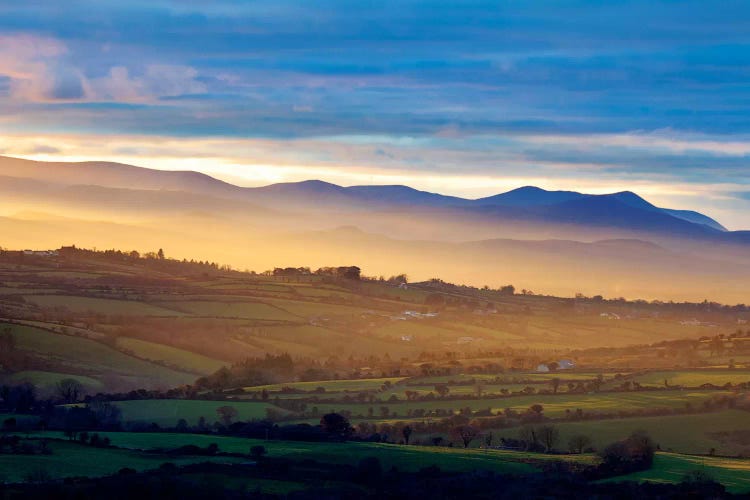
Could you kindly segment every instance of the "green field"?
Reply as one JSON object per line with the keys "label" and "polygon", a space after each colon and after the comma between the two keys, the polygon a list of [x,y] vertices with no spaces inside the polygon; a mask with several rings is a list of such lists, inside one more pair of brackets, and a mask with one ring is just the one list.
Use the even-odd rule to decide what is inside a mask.
{"label": "green field", "polygon": [[671,386],[680,385],[687,387],[698,387],[703,384],[709,383],[718,386],[722,386],[728,383],[736,384],[750,382],[750,370],[725,370],[715,369],[713,370],[655,371],[638,376],[632,379],[644,385],[651,385],[664,386],[665,379]]}
{"label": "green field", "polygon": [[682,481],[686,474],[695,471],[703,472],[722,484],[732,493],[750,493],[750,460],[712,457],[700,457],[667,453],[657,453],[652,469],[608,480],[614,482],[628,480],[677,483]]}
{"label": "green field", "polygon": [[[434,464],[446,470],[459,471],[469,471],[480,469],[509,473],[521,473],[535,471],[534,467],[521,461],[531,459],[554,460],[556,456],[511,451],[470,449],[466,450],[460,448],[407,446],[373,443],[348,442],[344,443],[317,443],[282,441],[268,441],[233,437],[172,433],[152,433],[107,432],[98,434],[108,436],[114,446],[139,450],[160,449],[167,450],[190,444],[201,446],[216,443],[223,452],[247,453],[251,446],[260,444],[266,448],[270,457],[285,457],[297,460],[311,459],[323,462],[353,464],[365,457],[374,456],[379,458],[385,469],[395,466],[402,470],[415,471]],[[581,461],[588,463],[592,461],[592,456],[570,456],[565,459]],[[49,435],[59,437],[62,433],[38,433],[33,436]]]}
{"label": "green field", "polygon": [[[434,385],[405,385],[403,384],[380,394],[380,398],[388,398],[393,394],[401,399],[405,399],[405,391],[410,391],[415,392],[422,396],[432,393],[435,394]],[[503,390],[510,392],[515,392],[523,390],[528,385],[524,384],[487,384],[481,383],[479,386],[483,395],[494,394],[501,395]],[[468,396],[477,394],[478,386],[476,385],[453,385],[449,386],[449,394],[454,395],[464,395]]]}
{"label": "green field", "polygon": [[272,299],[267,301],[274,306],[279,308],[299,318],[306,318],[322,316],[342,316],[347,317],[358,316],[367,312],[366,308],[322,302],[311,301]]}
{"label": "green field", "polygon": [[181,349],[151,342],[125,337],[119,337],[117,340],[117,346],[121,348],[129,350],[139,357],[154,361],[163,361],[171,365],[204,375],[212,373],[228,363],[195,353]]}
{"label": "green field", "polygon": [[16,384],[24,382],[28,382],[33,384],[43,393],[51,393],[54,389],[57,383],[64,379],[72,379],[76,380],[84,386],[86,392],[93,393],[103,390],[104,386],[100,381],[90,377],[79,375],[75,375],[53,372],[29,370],[15,373],[10,376],[5,378],[5,383]]}
{"label": "green field", "polygon": [[101,343],[85,338],[52,333],[43,329],[13,324],[0,324],[0,328],[8,326],[16,340],[18,348],[34,352],[73,368],[95,372],[89,376],[95,379],[102,375],[109,377],[116,376],[139,383],[146,387],[170,387],[193,382],[196,376],[180,372],[127,355]]}
{"label": "green field", "polygon": [[402,336],[412,336],[414,341],[450,341],[455,342],[458,337],[471,336],[459,330],[453,330],[443,327],[433,319],[427,319],[423,320],[398,320],[390,321],[376,330],[376,335],[387,338],[400,340]]}
{"label": "green field", "polygon": [[[494,472],[520,474],[533,472],[536,468],[528,462],[555,460],[575,461],[588,464],[595,463],[596,458],[590,455],[550,455],[498,450],[411,446],[351,442],[343,443],[314,443],[258,440],[233,437],[168,433],[147,433],[105,432],[100,435],[109,437],[113,445],[133,451],[91,448],[59,441],[51,441],[53,450],[59,450],[59,455],[22,457],[21,462],[5,463],[0,455],[0,465],[12,470],[13,477],[23,478],[26,472],[41,468],[54,469],[56,477],[108,474],[126,466],[142,470],[157,467],[161,462],[187,463],[206,460],[194,456],[168,460],[162,455],[144,455],[140,450],[168,450],[190,444],[204,447],[214,442],[222,452],[247,453],[252,445],[264,445],[270,457],[285,457],[297,460],[311,459],[323,462],[352,464],[368,456],[377,456],[385,469],[393,466],[406,471],[416,471],[430,465],[436,465],[447,471],[490,470]],[[692,456],[661,452],[656,455],[653,469],[607,480],[612,481],[631,480],[665,482],[679,482],[687,473],[697,470],[703,471],[735,493],[750,492],[750,460]],[[61,437],[61,432],[34,433],[33,437]],[[64,463],[59,457],[71,457]]]}
{"label": "green field", "polygon": [[[592,439],[594,447],[601,450],[608,444],[618,440],[638,430],[645,430],[660,446],[662,450],[693,454],[707,454],[712,447],[720,455],[750,455],[750,447],[737,443],[722,442],[709,433],[747,429],[750,413],[740,410],[728,410],[720,412],[700,414],[618,419],[562,423],[555,423],[560,432],[559,449],[566,450],[568,440],[575,435],[586,435]],[[493,430],[497,437],[519,438],[518,428]]]}
{"label": "green field", "polygon": [[[596,379],[599,373],[589,372],[558,371],[554,373],[528,373],[506,374],[460,374],[411,378],[406,385],[432,385],[438,383],[442,383],[459,382],[473,380],[487,383],[499,380],[497,383],[520,384],[527,382],[547,382],[555,378],[560,379],[561,382],[576,381],[587,381]],[[607,375],[604,379],[611,378],[611,375]]]}
{"label": "green field", "polygon": [[9,482],[23,482],[29,473],[44,471],[52,478],[79,477],[85,476],[92,477],[114,474],[124,467],[132,468],[139,471],[158,468],[162,463],[169,462],[180,465],[210,461],[228,462],[234,459],[225,457],[215,458],[202,456],[196,457],[173,457],[156,454],[147,454],[136,451],[107,448],[97,448],[61,440],[53,440],[48,443],[53,455],[20,455],[0,454],[0,474],[3,480]]}
{"label": "green field", "polygon": [[688,402],[695,408],[700,408],[703,402],[714,396],[728,393],[721,391],[665,391],[581,394],[536,395],[464,400],[437,399],[432,401],[420,401],[396,403],[377,402],[372,404],[363,404],[327,403],[317,405],[321,412],[349,410],[353,417],[367,414],[369,408],[374,406],[376,410],[385,405],[396,417],[405,418],[407,410],[420,408],[428,410],[439,409],[456,409],[468,407],[474,410],[480,410],[490,408],[494,413],[509,408],[522,411],[535,404],[541,404],[544,408],[544,414],[549,417],[565,417],[565,410],[575,411],[580,408],[585,412],[615,413],[621,411],[628,411],[658,408],[684,408]]}
{"label": "green field", "polygon": [[238,412],[237,421],[266,418],[266,408],[274,408],[278,411],[284,413],[281,409],[277,408],[270,404],[259,402],[225,401],[179,400],[129,400],[114,403],[122,410],[122,418],[124,422],[133,422],[156,423],[162,426],[175,426],[179,419],[183,418],[191,425],[196,425],[201,417],[204,417],[209,425],[219,420],[216,409],[223,406],[233,406]]}
{"label": "green field", "polygon": [[203,317],[221,317],[276,321],[291,321],[299,319],[283,310],[261,302],[215,301],[202,301],[179,301],[165,302],[164,305],[171,305],[190,314]]}
{"label": "green field", "polygon": [[249,387],[245,387],[244,391],[253,392],[265,390],[270,391],[278,391],[285,387],[289,387],[300,390],[309,391],[313,391],[319,387],[325,388],[326,392],[358,392],[379,390],[384,383],[388,382],[395,384],[403,380],[402,376],[391,378],[358,379],[346,380],[337,380],[302,382],[293,382],[260,386]]}
{"label": "green field", "polygon": [[161,316],[182,316],[180,312],[137,301],[85,297],[65,295],[26,295],[26,300],[43,308],[64,308],[72,312],[84,313],[89,312],[114,315]]}

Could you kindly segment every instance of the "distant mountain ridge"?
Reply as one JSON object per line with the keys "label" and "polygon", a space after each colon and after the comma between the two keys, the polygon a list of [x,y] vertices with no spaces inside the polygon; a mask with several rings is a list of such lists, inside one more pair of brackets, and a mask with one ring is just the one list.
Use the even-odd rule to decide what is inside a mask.
{"label": "distant mountain ridge", "polygon": [[[707,238],[723,233],[731,234],[718,221],[698,212],[657,207],[631,191],[599,195],[586,194],[573,191],[550,191],[534,186],[526,186],[488,197],[469,199],[428,192],[401,185],[365,185],[345,187],[318,180],[274,184],[261,187],[240,187],[194,171],[163,171],[110,162],[39,162],[0,156],[0,175],[68,186],[89,185],[122,189],[176,191],[239,200],[280,210],[323,210],[338,211],[407,210],[411,208],[448,210],[457,213],[473,213],[483,217],[495,217],[499,219],[616,227],[636,231],[658,232],[668,235]],[[748,240],[747,235],[738,235],[742,243]]]}

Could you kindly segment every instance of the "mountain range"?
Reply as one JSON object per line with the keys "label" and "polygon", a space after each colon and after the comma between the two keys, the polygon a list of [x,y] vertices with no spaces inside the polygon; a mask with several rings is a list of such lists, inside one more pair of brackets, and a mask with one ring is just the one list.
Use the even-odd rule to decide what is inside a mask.
{"label": "mountain range", "polygon": [[[671,230],[683,233],[706,231],[727,232],[726,228],[710,217],[695,211],[658,208],[633,192],[627,191],[603,195],[593,195],[570,191],[549,191],[533,186],[526,186],[503,193],[478,199],[468,199],[422,191],[404,185],[372,185],[344,187],[317,180],[289,183],[280,183],[262,187],[239,187],[198,172],[188,171],[162,171],[109,162],[38,162],[0,156],[0,176],[6,177],[5,183],[20,179],[32,179],[48,185],[82,185],[139,190],[160,190],[186,192],[212,197],[233,199],[278,208],[293,209],[298,208],[363,210],[405,208],[446,208],[471,210],[508,218],[526,218],[583,224],[608,225],[634,228]],[[683,224],[679,221],[689,222],[696,227]]]}
{"label": "mountain range", "polygon": [[698,298],[696,290],[707,290],[736,301],[742,295],[740,283],[750,277],[750,231],[729,231],[717,221],[699,212],[658,207],[630,191],[599,195],[567,191],[548,191],[531,185],[476,200],[422,191],[401,185],[344,187],[318,180],[276,184],[260,187],[241,187],[193,171],[162,171],[109,162],[38,162],[0,156],[0,228],[4,239],[0,245],[10,247],[70,244],[147,249],[164,245],[173,254],[196,255],[240,266],[325,265],[357,263],[378,274],[405,272],[425,278],[439,275],[482,286],[481,279],[510,280],[561,293],[583,290],[669,298]]}

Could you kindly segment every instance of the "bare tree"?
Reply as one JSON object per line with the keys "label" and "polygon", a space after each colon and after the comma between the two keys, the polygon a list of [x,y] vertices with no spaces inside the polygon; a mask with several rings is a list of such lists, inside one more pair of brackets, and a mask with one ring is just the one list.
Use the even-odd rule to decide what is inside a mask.
{"label": "bare tree", "polygon": [[84,389],[82,384],[76,380],[71,378],[67,378],[59,381],[56,385],[56,392],[60,398],[67,404],[76,403],[82,394]]}
{"label": "bare tree", "polygon": [[547,453],[551,452],[552,450],[559,440],[559,430],[553,425],[544,425],[539,427],[537,431],[540,440],[544,446]]}
{"label": "bare tree", "polygon": [[550,384],[552,388],[554,394],[556,394],[558,391],[561,381],[559,378],[556,377],[550,380]]}
{"label": "bare tree", "polygon": [[226,427],[232,424],[233,419],[237,417],[238,413],[237,409],[231,406],[223,406],[218,408],[217,408],[216,412],[222,422]]}
{"label": "bare tree", "polygon": [[413,432],[411,427],[407,425],[402,430],[402,436],[403,434],[405,444],[407,445],[409,444],[409,440],[412,433]]}
{"label": "bare tree", "polygon": [[485,444],[488,448],[492,446],[493,440],[493,434],[494,433],[490,432],[485,436]]}
{"label": "bare tree", "polygon": [[579,434],[581,435],[576,435],[570,438],[568,442],[568,447],[570,452],[577,453],[583,453],[583,451],[591,445],[592,441],[590,437],[585,435]]}
{"label": "bare tree", "polygon": [[526,452],[535,448],[539,445],[539,438],[535,426],[528,425],[521,428],[519,432],[519,438],[524,444]]}
{"label": "bare tree", "polygon": [[452,429],[451,434],[456,438],[460,439],[463,443],[466,449],[472,441],[480,436],[480,431],[476,427],[469,425],[462,425],[456,427]]}

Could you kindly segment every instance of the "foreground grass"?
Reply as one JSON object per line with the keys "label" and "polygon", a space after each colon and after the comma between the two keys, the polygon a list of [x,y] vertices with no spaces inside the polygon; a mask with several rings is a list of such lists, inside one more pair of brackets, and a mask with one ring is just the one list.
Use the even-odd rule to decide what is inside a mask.
{"label": "foreground grass", "polygon": [[[99,476],[114,473],[124,466],[142,470],[158,467],[162,462],[172,462],[178,465],[206,461],[207,457],[172,457],[166,454],[170,450],[189,444],[205,447],[215,442],[221,452],[248,453],[251,446],[260,445],[265,446],[269,457],[302,460],[309,459],[332,464],[354,464],[367,457],[377,457],[385,470],[392,467],[412,472],[434,465],[445,471],[458,472],[485,470],[507,474],[525,474],[539,471],[538,465],[544,461],[572,461],[593,465],[598,459],[592,455],[549,455],[513,451],[393,445],[389,444],[349,442],[343,443],[314,443],[283,441],[268,441],[235,437],[190,434],[111,432],[99,434],[110,438],[112,445],[125,449],[108,449],[94,448],[64,441],[51,440],[54,456],[0,456],[0,467],[7,481],[21,481],[29,473],[43,469],[54,477]],[[750,492],[750,460],[693,456],[661,452],[656,455],[653,469],[607,480],[613,482],[626,480],[680,483],[689,472],[702,471],[734,493]],[[62,433],[55,432],[34,433],[32,437],[62,438]],[[269,485],[286,492],[298,488],[297,484]],[[211,457],[211,461],[228,462],[235,461],[227,457]],[[147,450],[162,450],[158,453],[146,453]]]}
{"label": "foreground grass", "polygon": [[267,494],[286,495],[296,491],[303,490],[310,485],[301,482],[266,479],[207,473],[188,473],[181,476],[182,477],[195,480],[199,484],[207,484],[214,485],[217,491],[221,491],[225,488],[241,492],[255,492],[260,491]]}
{"label": "foreground grass", "polygon": [[[393,445],[389,444],[352,442],[340,443],[313,443],[293,441],[268,441],[235,437],[194,434],[111,432],[99,434],[110,438],[112,445],[133,450],[146,450],[157,449],[168,450],[191,444],[203,447],[213,443],[217,444],[221,452],[248,453],[251,446],[262,445],[267,449],[268,456],[279,458],[283,457],[298,460],[310,459],[328,463],[355,464],[363,458],[376,456],[385,469],[394,466],[401,470],[416,471],[433,464],[444,470],[461,472],[482,469],[500,473],[521,474],[537,471],[534,466],[523,462],[529,460],[552,460],[567,459],[588,462],[594,459],[590,456],[575,456],[565,457],[499,450],[489,450]],[[37,437],[47,436],[59,438],[63,434],[50,432],[33,434]]]}
{"label": "foreground grass", "polygon": [[53,455],[10,455],[0,454],[0,473],[5,482],[20,482],[25,480],[28,475],[42,471],[54,479],[81,476],[96,477],[117,473],[121,468],[128,467],[139,471],[157,468],[163,463],[170,462],[180,465],[209,461],[222,462],[234,461],[227,457],[170,457],[158,454],[148,454],[133,450],[125,450],[109,448],[96,448],[75,443],[54,440],[49,442]]}
{"label": "foreground grass", "polygon": [[607,480],[613,482],[626,480],[675,483],[681,482],[686,475],[695,471],[703,472],[716,481],[724,485],[731,493],[750,493],[750,460],[713,457],[699,457],[669,453],[657,453],[652,469]]}

